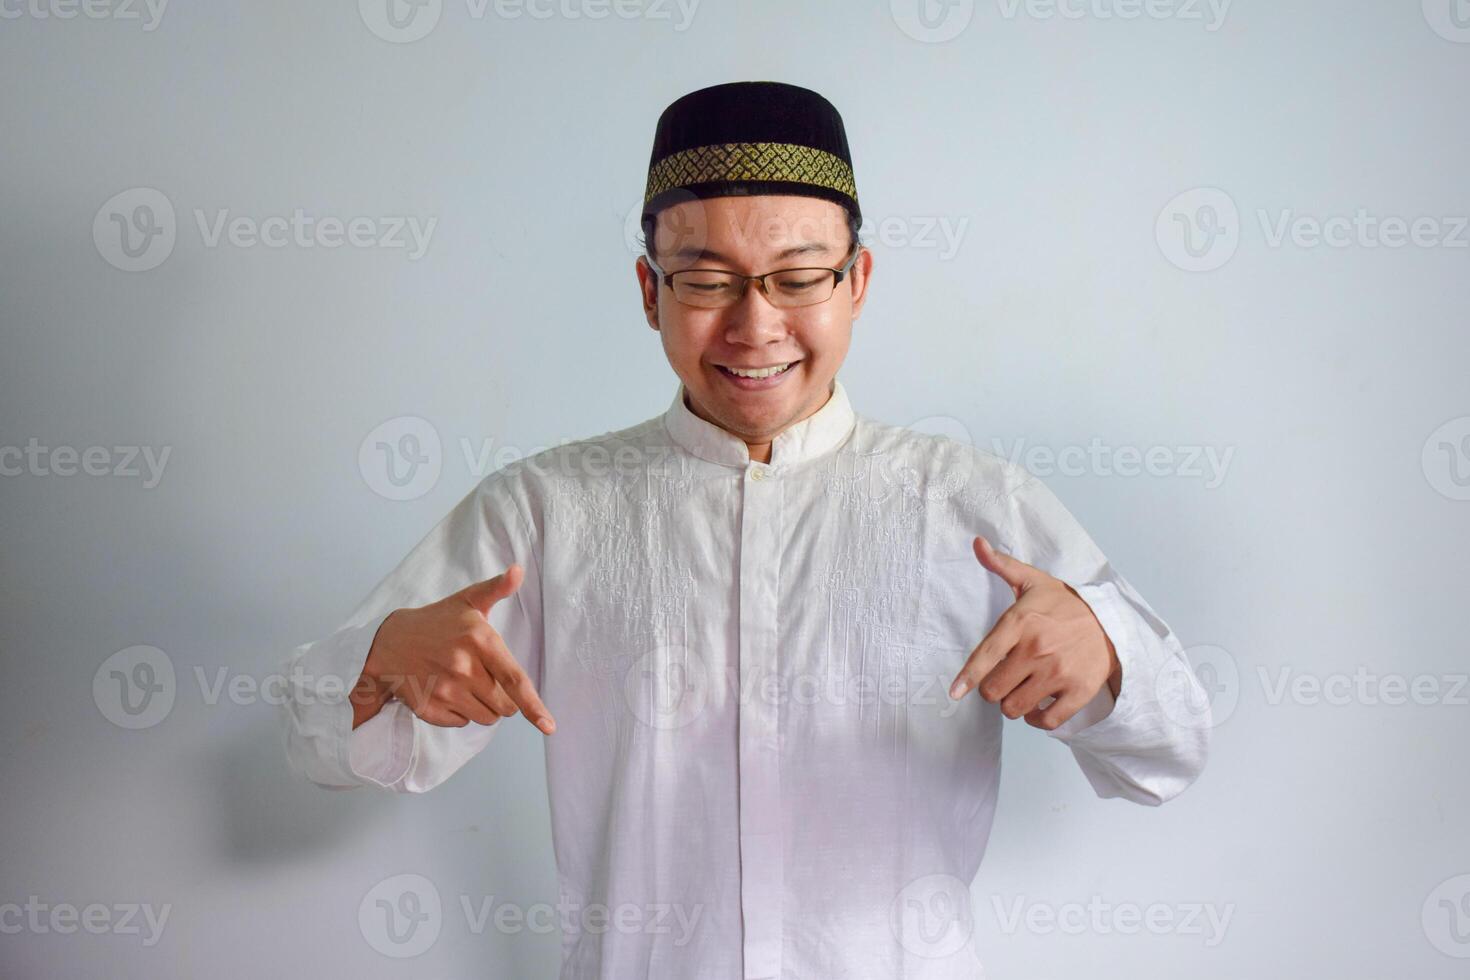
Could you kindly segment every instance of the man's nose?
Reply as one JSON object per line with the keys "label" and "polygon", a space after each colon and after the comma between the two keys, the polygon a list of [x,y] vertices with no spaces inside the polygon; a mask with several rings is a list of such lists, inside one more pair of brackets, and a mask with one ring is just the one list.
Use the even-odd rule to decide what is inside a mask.
{"label": "man's nose", "polygon": [[784,320],[784,311],[773,306],[757,281],[748,279],[744,293],[739,300],[726,309],[726,337],[730,342],[756,346],[785,337],[788,332]]}

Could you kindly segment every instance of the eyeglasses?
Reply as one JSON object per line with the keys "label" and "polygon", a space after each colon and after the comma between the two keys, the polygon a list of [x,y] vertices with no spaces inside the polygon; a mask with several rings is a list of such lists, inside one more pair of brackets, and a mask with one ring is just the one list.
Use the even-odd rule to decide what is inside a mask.
{"label": "eyeglasses", "polygon": [[831,298],[838,283],[842,281],[861,253],[861,245],[855,245],[849,258],[838,268],[819,267],[787,268],[756,276],[748,276],[724,270],[693,268],[666,273],[649,257],[649,264],[664,282],[672,289],[677,300],[686,305],[702,308],[719,308],[731,306],[743,299],[748,282],[757,281],[769,303],[778,308],[794,308],[820,304]]}

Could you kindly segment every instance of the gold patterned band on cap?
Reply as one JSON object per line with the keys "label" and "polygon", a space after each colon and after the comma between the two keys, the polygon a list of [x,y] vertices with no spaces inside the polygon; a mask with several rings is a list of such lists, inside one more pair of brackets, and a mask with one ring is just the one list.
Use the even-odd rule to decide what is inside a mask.
{"label": "gold patterned band on cap", "polygon": [[851,167],[838,156],[822,150],[798,144],[757,142],[713,144],[677,152],[659,161],[649,172],[644,204],[648,204],[658,195],[672,188],[717,181],[783,181],[810,184],[835,190],[856,199],[856,189]]}

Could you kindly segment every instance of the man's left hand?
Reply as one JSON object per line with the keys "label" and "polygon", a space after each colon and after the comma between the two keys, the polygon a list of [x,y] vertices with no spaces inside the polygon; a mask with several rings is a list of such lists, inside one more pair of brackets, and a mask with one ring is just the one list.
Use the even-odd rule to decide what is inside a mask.
{"label": "man's left hand", "polygon": [[[974,650],[951,686],[950,697],[957,700],[974,687],[987,702],[1000,702],[1003,713],[1011,720],[1023,716],[1029,725],[1050,731],[1065,723],[1107,684],[1115,698],[1120,690],[1122,668],[1113,644],[1088,604],[1066,583],[1017,559],[994,550],[985,537],[975,537],[973,547],[979,563],[1007,583],[1017,599],[997,620],[992,629]],[[1038,704],[1049,696],[1056,700],[1044,709]]]}

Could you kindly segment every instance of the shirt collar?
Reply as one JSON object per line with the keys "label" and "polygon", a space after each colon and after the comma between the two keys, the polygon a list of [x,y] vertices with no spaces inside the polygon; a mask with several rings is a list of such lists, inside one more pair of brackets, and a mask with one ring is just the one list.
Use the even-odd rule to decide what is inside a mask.
{"label": "shirt collar", "polygon": [[[770,466],[777,467],[798,463],[818,457],[834,449],[844,441],[854,427],[856,416],[842,383],[834,378],[832,391],[826,403],[814,413],[777,434],[772,442]],[[670,407],[664,415],[666,428],[677,443],[695,456],[722,465],[745,467],[751,463],[748,445],[741,438],[694,414],[685,402],[686,387],[680,382]]]}

